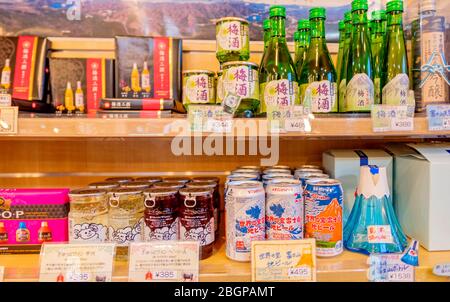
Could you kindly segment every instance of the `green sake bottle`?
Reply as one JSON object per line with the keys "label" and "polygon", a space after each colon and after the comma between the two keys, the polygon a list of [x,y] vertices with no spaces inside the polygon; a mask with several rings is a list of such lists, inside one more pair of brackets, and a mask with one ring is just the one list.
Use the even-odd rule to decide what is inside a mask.
{"label": "green sake bottle", "polygon": [[367,13],[368,7],[367,0],[354,0],[352,3],[352,21],[353,27],[347,67],[347,78],[348,80],[344,102],[345,112],[369,112],[374,103],[373,64],[368,27]]}
{"label": "green sake bottle", "polygon": [[301,68],[303,63],[306,58],[307,51],[310,43],[310,24],[309,20],[303,19],[298,21],[298,43],[295,48],[296,48],[295,66],[298,78],[299,77],[300,77]]}
{"label": "green sake bottle", "polygon": [[260,64],[261,67],[261,65],[267,52],[268,47],[270,42],[271,36],[271,20],[269,19],[265,19],[263,22],[263,35],[264,45],[264,49]]}
{"label": "green sake bottle", "polygon": [[381,82],[384,76],[385,68],[385,59],[386,45],[384,21],[386,20],[386,12],[383,10],[372,11],[372,17],[371,21],[373,25],[372,30],[373,30],[373,34],[371,38],[371,49],[373,58],[374,70],[374,104],[381,104],[381,92],[382,87]]}
{"label": "green sake bottle", "polygon": [[261,113],[266,113],[268,108],[278,109],[281,107],[291,106],[295,104],[299,104],[298,93],[298,85],[295,67],[286,42],[285,29],[286,9],[282,6],[271,6],[269,13],[272,24],[272,29],[271,38],[266,53],[260,66],[259,71],[261,109]]}
{"label": "green sake bottle", "polygon": [[352,27],[352,15],[351,11],[347,11],[344,15],[345,33],[345,39],[343,52],[342,61],[340,68],[338,71],[339,76],[339,80],[338,84],[339,86],[338,90],[339,94],[338,98],[339,108],[339,112],[345,112],[345,104],[344,100],[345,100],[347,72],[347,67],[349,54],[349,50],[351,42],[353,25]]}
{"label": "green sake bottle", "polygon": [[386,7],[387,15],[387,36],[385,60],[386,70],[382,82],[383,87],[382,94],[382,100],[383,104],[398,105],[408,105],[409,78],[408,75],[409,74],[405,39],[402,22],[403,4],[403,0],[394,0],[387,3]]}
{"label": "green sake bottle", "polygon": [[345,40],[345,23],[342,19],[338,24],[339,32],[338,53],[336,70],[337,72],[337,83],[340,83],[341,71],[343,57]]}
{"label": "green sake bottle", "polygon": [[299,75],[300,95],[300,100],[304,107],[310,109],[312,113],[329,113],[338,111],[337,96],[337,75],[330,55],[326,44],[325,35],[325,29],[326,11],[324,7],[311,8],[309,16],[311,31],[311,41]]}

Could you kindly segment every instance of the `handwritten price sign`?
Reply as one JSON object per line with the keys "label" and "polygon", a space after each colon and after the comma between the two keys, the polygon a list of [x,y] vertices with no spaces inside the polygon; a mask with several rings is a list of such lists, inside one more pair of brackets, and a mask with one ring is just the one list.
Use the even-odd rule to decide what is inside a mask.
{"label": "handwritten price sign", "polygon": [[429,131],[437,131],[450,130],[450,105],[428,105],[427,107],[427,111],[428,125]]}
{"label": "handwritten price sign", "polygon": [[401,259],[404,254],[373,254],[369,256],[367,263],[370,265],[368,272],[368,280],[378,282],[414,282],[415,278],[414,267],[405,263]]}
{"label": "handwritten price sign", "polygon": [[414,128],[414,107],[410,106],[378,105],[373,105],[371,110],[372,128],[374,132],[406,131],[412,131]]}

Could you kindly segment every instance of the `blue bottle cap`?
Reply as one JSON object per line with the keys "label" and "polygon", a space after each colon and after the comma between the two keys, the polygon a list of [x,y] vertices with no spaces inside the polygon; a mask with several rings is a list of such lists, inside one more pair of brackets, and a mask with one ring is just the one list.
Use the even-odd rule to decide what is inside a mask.
{"label": "blue bottle cap", "polygon": [[21,229],[25,229],[26,227],[26,223],[24,222],[20,222],[19,225],[20,230]]}

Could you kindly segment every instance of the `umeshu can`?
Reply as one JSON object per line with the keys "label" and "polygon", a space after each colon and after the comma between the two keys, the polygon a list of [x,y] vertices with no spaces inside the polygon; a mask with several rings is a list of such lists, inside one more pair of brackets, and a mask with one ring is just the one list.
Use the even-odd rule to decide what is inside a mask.
{"label": "umeshu can", "polygon": [[283,180],[274,180],[268,183],[266,190],[266,240],[294,240],[303,238],[303,228],[304,221],[303,214],[304,210],[303,199],[303,192],[301,184],[299,180],[289,179]]}
{"label": "umeshu can", "polygon": [[322,170],[320,166],[316,165],[306,165],[306,164],[295,168],[295,170],[311,169],[320,170],[321,173],[322,171]]}
{"label": "umeshu can", "polygon": [[306,184],[306,181],[310,179],[328,179],[330,178],[328,174],[318,173],[311,174],[313,173],[309,174],[307,174],[303,176],[300,176],[299,180],[301,181],[303,188]]}
{"label": "umeshu can", "polygon": [[237,181],[230,183],[225,198],[226,247],[226,254],[228,258],[237,261],[250,261],[251,247],[251,242],[255,240],[265,240],[265,192],[261,182],[255,181]]}
{"label": "umeshu can", "polygon": [[333,179],[314,179],[307,180],[304,194],[305,200],[305,238],[316,238],[316,250],[317,256],[324,257],[329,257],[341,254],[343,250],[343,225],[342,221],[343,205],[343,191],[340,181]]}

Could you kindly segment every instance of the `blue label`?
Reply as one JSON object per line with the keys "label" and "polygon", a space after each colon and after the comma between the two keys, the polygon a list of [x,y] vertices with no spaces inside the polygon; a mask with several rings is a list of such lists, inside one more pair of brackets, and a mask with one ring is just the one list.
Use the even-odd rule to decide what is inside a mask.
{"label": "blue label", "polygon": [[360,166],[364,166],[368,165],[368,156],[361,150],[356,150],[354,151],[360,158]]}
{"label": "blue label", "polygon": [[371,174],[374,175],[379,174],[379,170],[378,166],[374,165],[369,165],[370,171]]}

